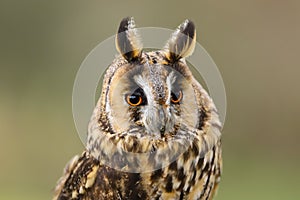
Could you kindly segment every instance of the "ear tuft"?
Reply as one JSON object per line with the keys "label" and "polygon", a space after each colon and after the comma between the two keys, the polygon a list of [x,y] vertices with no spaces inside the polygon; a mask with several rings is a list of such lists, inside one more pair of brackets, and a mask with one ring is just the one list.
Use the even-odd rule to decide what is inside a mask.
{"label": "ear tuft", "polygon": [[182,58],[184,58],[190,56],[193,52],[195,47],[196,41],[196,31],[195,26],[193,22],[189,20],[185,20],[177,29],[172,35],[170,39],[168,41],[165,47],[165,49],[167,52],[167,57],[171,62],[175,62]]}
{"label": "ear tuft", "polygon": [[125,17],[120,23],[117,36],[116,37],[116,47],[120,54],[129,62],[136,60],[141,56],[142,49],[142,45],[140,39],[140,38],[135,27],[135,23],[133,19],[133,17]]}

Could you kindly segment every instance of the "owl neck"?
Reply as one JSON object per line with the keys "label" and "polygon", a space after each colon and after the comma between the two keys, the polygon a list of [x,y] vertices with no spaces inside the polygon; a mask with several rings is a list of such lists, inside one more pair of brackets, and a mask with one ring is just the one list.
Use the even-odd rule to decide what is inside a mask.
{"label": "owl neck", "polygon": [[103,129],[99,123],[90,123],[88,137],[87,150],[91,155],[100,161],[100,164],[105,165],[120,171],[139,173],[149,172],[157,170],[168,166],[175,161],[179,164],[186,162],[187,152],[192,152],[193,157],[202,157],[215,146],[220,139],[220,131],[218,127],[211,125],[207,128],[202,130],[194,129],[183,126],[176,136],[172,140],[154,139],[151,137],[143,136],[138,132],[128,132],[117,134],[110,134],[107,129]]}

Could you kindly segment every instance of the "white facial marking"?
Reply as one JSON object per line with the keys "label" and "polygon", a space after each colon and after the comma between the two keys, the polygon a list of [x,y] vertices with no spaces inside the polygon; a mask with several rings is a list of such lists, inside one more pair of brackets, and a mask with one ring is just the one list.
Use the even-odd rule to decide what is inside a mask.
{"label": "white facial marking", "polygon": [[168,88],[168,93],[166,104],[169,105],[170,105],[171,93],[172,89],[172,85],[175,83],[176,79],[176,78],[173,71],[170,71],[172,72],[168,75],[166,80]]}
{"label": "white facial marking", "polygon": [[133,78],[140,88],[142,88],[144,92],[146,97],[147,97],[147,100],[148,104],[153,104],[153,99],[151,98],[152,96],[151,92],[151,88],[149,87],[148,80],[146,79],[141,75],[135,75]]}

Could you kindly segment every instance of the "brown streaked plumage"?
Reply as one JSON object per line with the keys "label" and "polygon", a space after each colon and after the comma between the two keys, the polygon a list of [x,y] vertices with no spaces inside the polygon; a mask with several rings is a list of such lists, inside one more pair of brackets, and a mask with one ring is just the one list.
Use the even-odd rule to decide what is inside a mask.
{"label": "brown streaked plumage", "polygon": [[178,27],[163,50],[148,52],[144,52],[132,18],[126,18],[121,21],[116,42],[116,46],[121,55],[113,61],[107,70],[104,79],[101,96],[94,110],[88,129],[88,138],[86,149],[80,157],[75,157],[67,166],[64,173],[57,186],[54,199],[62,200],[67,199],[94,200],[109,199],[212,199],[219,183],[222,169],[221,146],[221,126],[215,106],[208,94],[194,78],[185,61],[186,57],[192,54],[196,40],[196,33],[194,25],[191,21],[187,20]]}

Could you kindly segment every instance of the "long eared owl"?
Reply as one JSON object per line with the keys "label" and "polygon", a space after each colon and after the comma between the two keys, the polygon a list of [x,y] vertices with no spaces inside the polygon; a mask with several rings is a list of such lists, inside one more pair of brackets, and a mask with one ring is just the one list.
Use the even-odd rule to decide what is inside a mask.
{"label": "long eared owl", "polygon": [[215,105],[207,93],[193,76],[184,59],[193,53],[196,42],[196,31],[193,22],[187,20],[178,27],[161,50],[149,51],[143,50],[140,38],[132,18],[124,18],[120,24],[116,38],[116,46],[119,54],[108,68],[104,77],[101,95],[92,115],[88,128],[88,135],[86,148],[82,155],[74,157],[66,167],[64,173],[57,185],[54,199],[93,199],[97,200],[106,199],[110,200],[135,199],[212,199],[220,180],[222,164],[221,151],[221,126]]}

